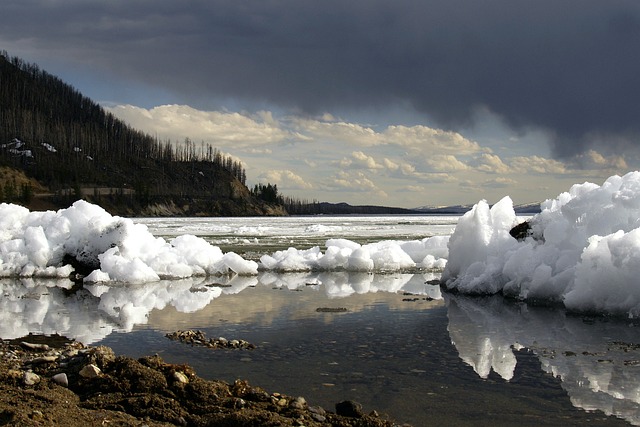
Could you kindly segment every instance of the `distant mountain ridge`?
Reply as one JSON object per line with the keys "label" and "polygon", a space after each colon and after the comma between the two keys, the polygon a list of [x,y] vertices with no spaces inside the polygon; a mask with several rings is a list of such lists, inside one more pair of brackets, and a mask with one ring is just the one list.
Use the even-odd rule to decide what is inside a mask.
{"label": "distant mountain ridge", "polygon": [[293,214],[338,215],[358,214],[363,215],[404,215],[417,214],[421,213],[412,209],[371,205],[353,205],[343,202],[338,203],[320,202],[315,202],[303,206],[305,211],[297,212],[294,207],[288,208],[289,212]]}
{"label": "distant mountain ridge", "polygon": [[[374,205],[351,205],[344,202],[339,203],[317,202],[304,205],[304,211],[296,212],[293,208],[289,209],[290,213],[295,214],[314,214],[337,215],[355,214],[368,215],[461,215],[472,209],[473,205],[462,205],[440,206],[436,207],[428,206],[424,206],[410,209],[406,208],[390,207]],[[514,206],[515,213],[522,215],[540,213],[540,203],[531,203]]]}
{"label": "distant mountain ridge", "polygon": [[[430,206],[423,206],[414,208],[411,210],[426,214],[444,214],[461,215],[472,209],[473,205],[453,205],[449,206],[440,206],[436,207]],[[518,214],[535,214],[541,212],[540,203],[536,202],[537,203],[530,203],[526,204],[514,205],[514,211]]]}

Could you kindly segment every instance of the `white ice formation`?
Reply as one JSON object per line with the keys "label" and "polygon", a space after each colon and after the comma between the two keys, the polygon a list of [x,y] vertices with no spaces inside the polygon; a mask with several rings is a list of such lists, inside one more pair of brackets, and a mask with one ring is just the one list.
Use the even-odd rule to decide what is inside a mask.
{"label": "white ice formation", "polygon": [[449,257],[442,278],[448,289],[471,294],[502,294],[519,299],[562,304],[572,311],[640,317],[640,194],[640,172],[632,172],[622,176],[611,176],[600,186],[592,183],[576,184],[553,200],[548,200],[541,204],[542,211],[530,219],[531,235],[520,241],[510,236],[509,230],[518,223],[510,198],[506,197],[492,207],[482,200],[460,219],[449,242]]}
{"label": "white ice formation", "polygon": [[63,263],[64,256],[69,256],[87,265],[97,268],[87,277],[87,281],[121,281],[131,283],[140,283],[160,280],[162,278],[182,278],[200,275],[226,274],[232,271],[239,274],[257,274],[258,263],[245,260],[233,252],[223,254],[220,249],[193,235],[178,236],[169,242],[162,238],[153,236],[144,225],[136,224],[130,219],[111,216],[102,208],[84,201],[77,201],[71,207],[57,211],[31,212],[25,208],[11,204],[0,204],[0,277],[67,277],[73,269],[70,265]]}
{"label": "white ice formation", "polygon": [[421,269],[442,269],[446,262],[448,236],[436,236],[417,241],[385,241],[363,245],[344,239],[329,239],[324,254],[318,246],[310,249],[290,249],[262,256],[260,264],[232,252],[223,253],[220,248],[199,237],[188,234],[178,236],[168,241],[163,238],[153,236],[145,225],[135,223],[130,219],[112,216],[99,206],[78,200],[71,207],[57,211],[33,212],[13,204],[0,204],[0,277],[68,277],[74,268],[64,263],[65,257],[70,257],[94,269],[85,279],[86,282],[114,282],[141,283],[197,276],[236,274],[249,276],[258,274],[259,270],[286,272],[314,271],[393,272]]}

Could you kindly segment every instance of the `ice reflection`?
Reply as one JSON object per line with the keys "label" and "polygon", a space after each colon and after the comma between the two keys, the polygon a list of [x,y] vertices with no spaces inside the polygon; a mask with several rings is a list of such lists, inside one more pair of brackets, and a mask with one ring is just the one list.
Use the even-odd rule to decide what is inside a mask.
{"label": "ice reflection", "polygon": [[505,303],[502,297],[474,298],[446,294],[445,299],[448,309],[449,333],[461,359],[472,367],[480,377],[486,378],[492,370],[507,381],[513,378],[517,363],[514,350],[528,348],[536,353],[544,370],[562,380],[562,386],[568,393],[574,406],[589,410],[600,410],[609,415],[615,415],[635,425],[640,425],[640,334],[639,325],[620,320],[604,319],[586,319],[582,317],[567,316],[564,311],[531,307],[524,305]]}
{"label": "ice reflection", "polygon": [[84,288],[74,292],[68,291],[72,284],[68,280],[8,279],[0,280],[0,338],[11,339],[31,334],[59,334],[90,344],[103,339],[113,332],[131,332],[136,325],[145,325],[152,311],[172,307],[179,313],[194,313],[202,310],[214,300],[224,295],[237,294],[250,287],[264,286],[294,290],[312,286],[330,298],[342,298],[355,293],[359,294],[379,292],[401,292],[441,299],[440,288],[425,283],[434,278],[431,273],[419,274],[384,274],[339,272],[335,273],[311,273],[285,274],[263,273],[257,276],[205,277],[162,281],[135,285],[115,284],[85,284]]}

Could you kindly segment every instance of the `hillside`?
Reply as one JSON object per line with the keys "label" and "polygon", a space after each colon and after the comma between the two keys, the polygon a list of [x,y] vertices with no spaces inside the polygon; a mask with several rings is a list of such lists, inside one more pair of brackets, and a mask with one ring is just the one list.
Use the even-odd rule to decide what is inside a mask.
{"label": "hillside", "polygon": [[23,204],[33,209],[65,207],[80,197],[99,204],[113,214],[126,215],[200,215],[218,216],[278,215],[287,214],[281,206],[267,203],[251,194],[245,184],[246,175],[242,165],[212,147],[186,140],[180,144],[159,140],[132,128],[61,80],[33,65],[0,51],[0,166],[4,172],[0,177],[0,200]]}

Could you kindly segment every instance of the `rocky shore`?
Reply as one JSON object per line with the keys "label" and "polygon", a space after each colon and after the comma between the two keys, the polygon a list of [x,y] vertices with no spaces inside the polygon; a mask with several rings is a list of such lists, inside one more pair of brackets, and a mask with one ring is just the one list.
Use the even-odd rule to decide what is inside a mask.
{"label": "rocky shore", "polygon": [[275,392],[269,392],[238,379],[232,385],[222,381],[209,381],[199,378],[190,366],[165,363],[159,356],[149,356],[138,359],[115,355],[112,349],[104,346],[91,347],[59,337],[28,336],[20,339],[4,340],[0,343],[0,425],[41,426],[167,426],[171,425],[186,426],[353,426],[372,427],[395,426],[394,422],[376,413],[365,414],[358,402],[344,401],[336,404],[335,412],[331,412],[307,402],[303,397],[294,397]]}

